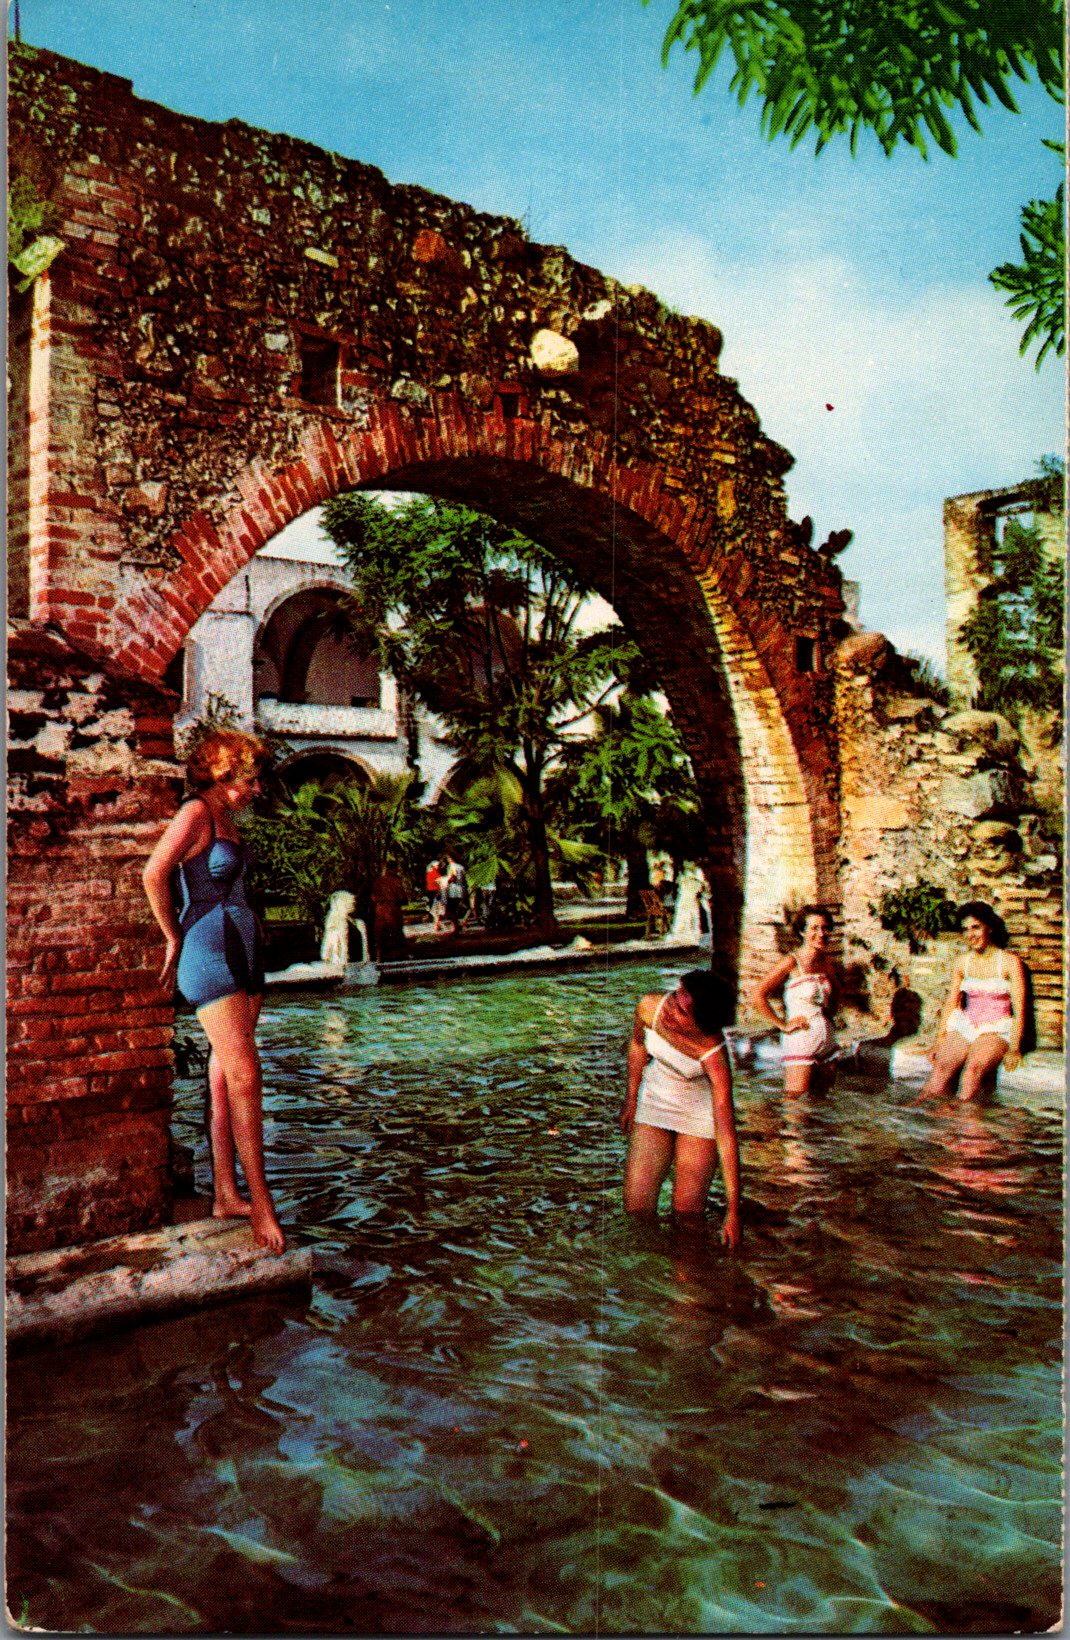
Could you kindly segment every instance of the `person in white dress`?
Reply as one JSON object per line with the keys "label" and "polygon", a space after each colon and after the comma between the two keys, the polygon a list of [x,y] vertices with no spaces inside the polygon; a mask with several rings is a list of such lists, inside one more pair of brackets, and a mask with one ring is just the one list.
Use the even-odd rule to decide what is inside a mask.
{"label": "person in white dress", "polygon": [[707,971],[695,970],[684,975],[669,995],[647,994],[638,1003],[629,1050],[627,1093],[620,1114],[620,1128],[629,1138],[624,1181],[624,1207],[630,1213],[644,1215],[656,1212],[661,1186],[672,1170],[672,1211],[679,1217],[692,1218],[702,1214],[719,1160],[728,1203],[720,1238],[732,1249],[740,1242],[740,1185],[738,1148],[732,1092],[732,1071],[724,1029],[734,1017],[734,1000],[729,986]]}

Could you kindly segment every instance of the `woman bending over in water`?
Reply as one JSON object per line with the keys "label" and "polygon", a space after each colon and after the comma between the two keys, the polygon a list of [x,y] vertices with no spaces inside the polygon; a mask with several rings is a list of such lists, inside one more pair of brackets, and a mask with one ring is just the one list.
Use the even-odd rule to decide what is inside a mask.
{"label": "woman bending over in water", "polygon": [[930,1056],[934,1065],[916,1103],[943,1096],[960,1070],[959,1100],[975,1100],[991,1081],[1001,1061],[1011,1071],[1020,1064],[1025,1012],[1025,976],[1022,963],[1015,953],[1004,950],[1008,935],[999,915],[984,902],[968,901],[958,912],[967,950],[956,960],[936,1040]]}
{"label": "woman bending over in water", "polygon": [[621,1131],[630,1137],[624,1178],[624,1207],[631,1214],[655,1213],[661,1186],[672,1169],[672,1210],[677,1216],[701,1215],[719,1159],[728,1203],[720,1238],[732,1249],[740,1242],[738,1144],[734,1118],[731,1065],[723,1031],[734,1015],[733,998],[728,986],[707,971],[695,970],[684,975],[670,995],[647,994],[638,1003],[628,1055],[628,1088],[620,1116]]}
{"label": "woman bending over in water", "polygon": [[[147,898],[167,942],[160,982],[170,990],[175,984],[195,1010],[209,1040],[210,1134],[213,1174],[213,1214],[218,1217],[246,1216],[258,1243],[277,1255],[286,1245],[264,1173],[261,1068],[254,1035],[264,992],[260,926],[245,897],[245,881],[253,857],[236,830],[235,817],[259,792],[259,774],[269,752],[262,742],[236,731],[224,730],[205,735],[187,759],[187,778],[196,795],[182,805],[154,849],[142,875]],[[251,1199],[247,1203],[239,1193],[235,1165],[235,1150],[241,1162]]]}
{"label": "woman bending over in water", "polygon": [[[809,1091],[816,1068],[834,1053],[836,1045],[832,1022],[836,1001],[836,985],[827,954],[833,924],[830,914],[818,906],[806,906],[798,914],[792,927],[801,944],[796,952],[777,965],[756,988],[751,997],[751,1006],[781,1030],[786,1094],[795,1095]],[[782,991],[783,1014],[773,1010],[773,998]]]}

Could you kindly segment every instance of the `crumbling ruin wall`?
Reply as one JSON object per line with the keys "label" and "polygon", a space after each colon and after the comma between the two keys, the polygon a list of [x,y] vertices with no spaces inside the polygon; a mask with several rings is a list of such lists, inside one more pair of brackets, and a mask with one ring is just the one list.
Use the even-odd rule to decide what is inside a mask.
{"label": "crumbling ruin wall", "polygon": [[1012,944],[1032,974],[1037,1034],[1041,1045],[1061,1046],[1063,1037],[1063,939],[1061,862],[1056,844],[1046,835],[1035,805],[1030,761],[1014,728],[999,714],[951,710],[910,684],[910,675],[883,636],[870,632],[843,641],[834,657],[843,821],[839,865],[844,921],[844,954],[869,1000],[869,1014],[858,1021],[875,1035],[889,1025],[891,993],[897,982],[907,983],[922,997],[921,1039],[931,1042],[947,990],[952,942],[942,938],[919,955],[883,929],[872,909],[883,892],[927,880],[957,903],[976,898],[991,904],[1006,921]]}
{"label": "crumbling ruin wall", "polygon": [[[783,481],[791,457],[762,433],[756,413],[717,367],[722,337],[711,324],[670,313],[649,291],[623,287],[555,247],[530,243],[519,225],[412,187],[394,187],[373,168],[234,121],[212,125],[134,98],[130,83],[46,52],[15,46],[10,53],[10,166],[36,179],[64,248],[37,281],[13,338],[21,359],[11,439],[20,477],[11,494],[14,594],[33,632],[52,623],[75,649],[113,661],[117,711],[124,674],[148,684],[163,677],[193,623],[232,576],[288,522],[335,494],[358,486],[421,490],[470,503],[525,531],[575,565],[612,604],[658,674],[695,767],[707,823],[719,956],[750,971],[762,965],[782,890],[836,899],[837,761],[827,664],[842,605],[839,574],[787,518]],[[11,933],[23,963],[35,928],[37,966],[22,1000],[22,1041],[47,1040],[54,1026],[40,981],[46,948],[65,966],[82,884],[104,941],[113,918],[121,965],[101,967],[95,1007],[116,1023],[130,1009],[148,1031],[165,1028],[139,932],[146,914],[82,865],[97,847],[119,849],[124,886],[158,831],[132,785],[115,816],[80,810],[47,866],[21,854]],[[107,1054],[157,1053],[156,1039],[104,1049],[82,1034],[99,1063],[80,1094],[122,1108],[136,1064]],[[53,1062],[23,1056],[22,1107],[52,1108]],[[66,691],[69,663],[40,653],[26,689]],[[46,887],[68,908],[69,923],[47,917]],[[72,1220],[63,1209],[52,1233],[67,1234]]]}
{"label": "crumbling ruin wall", "polygon": [[145,900],[140,874],[164,816],[173,812],[180,784],[170,741],[175,698],[75,651],[57,633],[24,627],[9,638],[9,791],[7,877],[7,1152],[8,1250],[31,1250],[160,1224],[168,1209],[172,1004],[156,982],[163,947]]}

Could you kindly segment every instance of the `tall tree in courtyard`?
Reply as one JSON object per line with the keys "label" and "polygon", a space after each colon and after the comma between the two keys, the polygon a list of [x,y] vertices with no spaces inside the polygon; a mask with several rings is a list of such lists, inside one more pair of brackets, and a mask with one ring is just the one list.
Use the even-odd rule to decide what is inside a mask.
{"label": "tall tree in courtyard", "polygon": [[615,699],[597,708],[593,733],[567,747],[552,780],[553,794],[581,834],[608,854],[623,856],[627,867],[627,913],[634,916],[641,910],[640,891],[649,886],[647,859],[649,849],[668,853],[677,872],[685,860],[703,860],[706,842],[697,793],[688,759],[670,719],[643,685],[642,669],[633,672],[629,684]]}
{"label": "tall tree in courtyard", "polygon": [[356,492],[329,501],[324,511],[324,528],[343,553],[353,585],[345,611],[358,640],[377,650],[381,665],[447,723],[450,745],[476,770],[514,769],[519,784],[534,881],[534,919],[544,931],[555,927],[548,842],[547,773],[587,716],[615,687],[617,666],[635,652],[617,625],[597,632],[583,630],[580,615],[587,590],[570,570],[529,538],[463,506],[417,496],[393,511]]}
{"label": "tall tree in courtyard", "polygon": [[[663,42],[663,62],[677,43],[697,54],[696,93],[707,83],[724,55],[735,64],[730,86],[743,105],[753,91],[762,103],[761,124],[770,140],[783,134],[793,146],[812,133],[819,152],[834,136],[847,136],[853,153],[860,133],[871,130],[889,155],[901,141],[927,157],[929,143],[954,156],[957,144],[949,115],[959,112],[980,132],[979,108],[996,101],[1015,113],[1014,84],[1034,78],[1058,101],[1064,96],[1064,14],[1058,0],[752,0],[680,0]],[[1032,200],[1022,210],[1022,264],[1003,264],[989,276],[1005,292],[1016,318],[1028,320],[1021,349],[1040,341],[1037,366],[1049,348],[1061,355],[1065,347],[1063,191],[1061,184],[1052,200]]]}

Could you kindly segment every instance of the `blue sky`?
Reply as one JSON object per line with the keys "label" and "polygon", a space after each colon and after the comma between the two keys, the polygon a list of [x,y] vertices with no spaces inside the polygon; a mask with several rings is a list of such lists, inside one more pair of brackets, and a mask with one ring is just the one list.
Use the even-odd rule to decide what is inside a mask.
{"label": "blue sky", "polygon": [[1037,456],[1064,448],[1062,361],[1018,358],[1018,329],[985,277],[993,265],[1017,257],[1018,211],[1027,198],[1052,194],[1059,162],[1040,142],[1062,133],[1062,109],[1035,87],[1022,88],[1020,117],[993,109],[980,138],[963,125],[959,157],[885,156],[868,140],[853,161],[844,144],[821,154],[763,141],[755,104],[739,110],[721,78],[694,98],[692,63],[677,49],[667,72],[659,64],[669,0],[434,0],[20,0],[23,38],[132,79],[136,93],[205,119],[235,118],[298,136],[377,166],[394,182],[411,182],[524,221],[531,235],[717,324],[726,335],[722,364],[797,462],[787,481],[792,516],[813,515],[819,531],[852,526],[856,540],[840,563],[862,587],[862,617],[906,648],[943,658],[942,500],[947,495],[1014,482],[1032,472]]}

